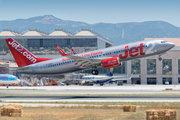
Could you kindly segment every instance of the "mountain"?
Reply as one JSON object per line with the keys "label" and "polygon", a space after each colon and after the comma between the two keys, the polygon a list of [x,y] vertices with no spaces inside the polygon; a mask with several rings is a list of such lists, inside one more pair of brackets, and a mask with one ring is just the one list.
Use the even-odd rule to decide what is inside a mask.
{"label": "mountain", "polygon": [[180,27],[177,27],[167,22],[161,21],[152,21],[140,22],[120,23],[113,24],[111,23],[104,23],[90,24],[83,22],[64,20],[57,18],[51,15],[47,15],[43,16],[39,16],[26,19],[18,19],[10,21],[0,21],[0,32],[4,30],[2,29],[7,29],[23,33],[27,32],[30,29],[36,29],[40,31],[42,31],[46,33],[51,33],[56,29],[62,29],[69,32],[73,34],[75,34],[83,29],[88,29],[94,31],[99,34],[105,38],[107,38],[112,41],[114,45],[126,43],[135,41],[144,40],[144,38],[174,38],[180,37]]}

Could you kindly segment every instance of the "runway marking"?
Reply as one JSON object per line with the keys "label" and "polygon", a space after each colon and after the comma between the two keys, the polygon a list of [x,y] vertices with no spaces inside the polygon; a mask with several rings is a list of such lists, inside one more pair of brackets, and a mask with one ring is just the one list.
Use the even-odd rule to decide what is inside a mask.
{"label": "runway marking", "polygon": [[38,102],[36,103],[41,102],[180,102],[180,100],[2,100],[2,102]]}

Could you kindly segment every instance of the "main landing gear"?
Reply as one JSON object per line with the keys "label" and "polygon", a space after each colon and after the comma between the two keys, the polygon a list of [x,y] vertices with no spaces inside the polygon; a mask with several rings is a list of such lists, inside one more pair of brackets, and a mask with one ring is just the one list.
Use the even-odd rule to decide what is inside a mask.
{"label": "main landing gear", "polygon": [[90,72],[94,75],[98,75],[99,74],[98,70],[92,70],[92,72]]}

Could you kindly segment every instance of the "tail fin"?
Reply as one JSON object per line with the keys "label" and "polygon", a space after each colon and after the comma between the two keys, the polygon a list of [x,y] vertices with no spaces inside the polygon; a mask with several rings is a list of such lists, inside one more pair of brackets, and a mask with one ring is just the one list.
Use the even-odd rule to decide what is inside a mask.
{"label": "tail fin", "polygon": [[129,79],[131,79],[132,75],[136,74],[136,70],[138,67],[138,65],[136,65]]}
{"label": "tail fin", "polygon": [[109,76],[113,76],[114,68],[110,68],[109,72],[105,75]]}
{"label": "tail fin", "polygon": [[57,45],[55,45],[59,52],[62,56],[68,56],[68,54],[67,54]]}
{"label": "tail fin", "polygon": [[78,53],[73,49],[71,49],[74,55]]}
{"label": "tail fin", "polygon": [[19,68],[20,67],[21,67],[36,63],[48,60],[52,60],[49,58],[39,58],[35,56],[27,50],[16,41],[11,38],[6,38],[8,39],[5,39],[8,46]]}

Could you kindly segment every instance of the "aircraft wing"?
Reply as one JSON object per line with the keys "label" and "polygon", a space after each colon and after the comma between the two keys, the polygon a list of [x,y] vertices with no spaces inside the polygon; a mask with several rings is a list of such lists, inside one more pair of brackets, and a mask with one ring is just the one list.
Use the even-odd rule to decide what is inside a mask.
{"label": "aircraft wing", "polygon": [[101,64],[102,60],[100,59],[91,59],[77,56],[73,56],[65,53],[57,44],[56,47],[61,55],[71,59],[77,60],[75,61],[80,64],[81,67],[93,66],[94,65]]}
{"label": "aircraft wing", "polygon": [[80,66],[81,67],[87,67],[95,65],[99,65],[100,67],[102,60],[100,59],[91,59],[77,56],[73,56],[70,55],[66,56],[68,58],[76,60],[76,61]]}
{"label": "aircraft wing", "polygon": [[29,67],[6,67],[6,68],[19,70],[26,70],[31,68]]}
{"label": "aircraft wing", "polygon": [[17,70],[26,70],[30,69],[30,67],[18,67]]}
{"label": "aircraft wing", "polygon": [[129,80],[129,78],[121,78],[119,79],[113,79],[110,81],[114,81],[125,80]]}
{"label": "aircraft wing", "polygon": [[67,56],[65,56],[71,59],[73,59],[77,61],[82,61],[94,63],[101,63],[102,60],[100,59],[91,59],[77,56],[73,56],[69,55]]}

